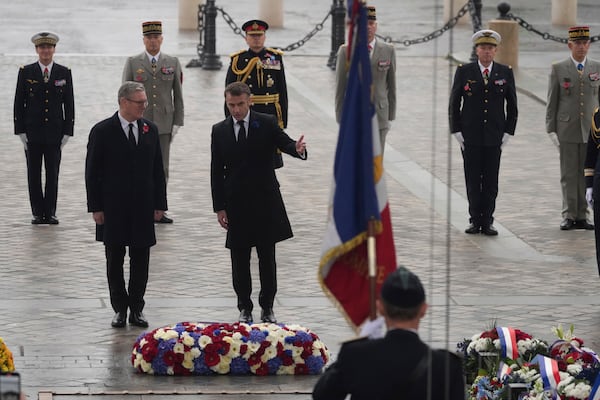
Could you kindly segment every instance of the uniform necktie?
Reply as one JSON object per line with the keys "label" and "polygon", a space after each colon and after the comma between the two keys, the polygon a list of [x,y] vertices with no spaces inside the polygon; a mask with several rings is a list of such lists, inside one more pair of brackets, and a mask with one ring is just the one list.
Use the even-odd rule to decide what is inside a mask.
{"label": "uniform necktie", "polygon": [[46,66],[43,72],[43,78],[45,83],[48,83],[49,79],[49,72],[47,67]]}
{"label": "uniform necktie", "polygon": [[157,71],[156,70],[157,64],[156,58],[154,56],[151,61],[151,64],[153,72]]}
{"label": "uniform necktie", "polygon": [[138,146],[137,145],[133,130],[133,124],[131,123],[129,123],[128,139],[130,144],[134,147]]}
{"label": "uniform necktie", "polygon": [[238,144],[240,145],[244,145],[246,142],[247,136],[244,123],[244,120],[240,120],[236,122],[239,126],[238,135]]}
{"label": "uniform necktie", "polygon": [[489,76],[489,72],[488,68],[485,68],[483,72],[484,82],[487,86]]}
{"label": "uniform necktie", "polygon": [[583,64],[581,63],[580,62],[577,66],[577,69],[579,72],[581,74],[584,68]]}

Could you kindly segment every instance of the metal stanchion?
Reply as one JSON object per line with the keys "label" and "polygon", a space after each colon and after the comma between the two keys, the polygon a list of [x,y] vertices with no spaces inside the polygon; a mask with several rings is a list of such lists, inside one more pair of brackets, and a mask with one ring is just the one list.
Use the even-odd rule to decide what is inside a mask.
{"label": "metal stanchion", "polygon": [[205,42],[203,56],[204,56],[202,68],[208,70],[218,70],[223,66],[219,56],[216,53],[216,22],[217,10],[215,4],[215,0],[207,0],[205,11],[205,15],[204,34]]}
{"label": "metal stanchion", "polygon": [[329,58],[327,64],[327,66],[333,70],[336,68],[337,54],[338,49],[345,41],[345,13],[344,0],[333,0],[332,9],[332,35],[331,42],[332,46]]}

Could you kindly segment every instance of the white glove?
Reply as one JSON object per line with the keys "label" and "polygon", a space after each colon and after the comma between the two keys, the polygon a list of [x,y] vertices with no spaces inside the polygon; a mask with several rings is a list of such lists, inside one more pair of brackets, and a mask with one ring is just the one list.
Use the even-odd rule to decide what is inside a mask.
{"label": "white glove", "polygon": [[502,140],[501,147],[501,149],[508,143],[510,136],[508,133],[504,133]]}
{"label": "white glove", "polygon": [[60,145],[61,150],[62,150],[64,146],[65,146],[68,141],[70,137],[71,136],[65,135],[64,134],[61,142],[61,147]]}
{"label": "white glove", "polygon": [[586,187],[586,192],[585,197],[588,204],[589,208],[593,209],[593,202],[594,204],[593,197],[593,189],[592,187],[588,187],[587,189]]}
{"label": "white glove", "polygon": [[556,147],[556,148],[560,148],[560,145],[556,132],[550,132],[549,135],[550,139],[552,142]]}
{"label": "white glove", "polygon": [[460,145],[462,151],[463,149],[464,151],[464,138],[462,134],[462,132],[456,132],[451,134],[456,138]]}
{"label": "white glove", "polygon": [[175,125],[172,126],[171,136],[171,140],[173,140],[176,134],[177,134],[180,127],[181,126]]}
{"label": "white glove", "polygon": [[20,133],[19,136],[23,144],[25,150],[27,150],[28,146],[27,147],[28,140],[26,134],[27,133]]}
{"label": "white glove", "polygon": [[384,318],[380,316],[374,320],[367,320],[363,325],[360,332],[360,336],[365,336],[371,339],[376,339],[384,337],[386,329],[385,322]]}

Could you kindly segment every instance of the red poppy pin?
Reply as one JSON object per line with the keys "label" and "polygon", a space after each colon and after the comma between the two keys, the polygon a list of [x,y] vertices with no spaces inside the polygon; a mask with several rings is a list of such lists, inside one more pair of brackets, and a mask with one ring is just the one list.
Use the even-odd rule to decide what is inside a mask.
{"label": "red poppy pin", "polygon": [[143,126],[142,130],[144,134],[148,133],[149,132],[149,128],[148,124],[144,123]]}

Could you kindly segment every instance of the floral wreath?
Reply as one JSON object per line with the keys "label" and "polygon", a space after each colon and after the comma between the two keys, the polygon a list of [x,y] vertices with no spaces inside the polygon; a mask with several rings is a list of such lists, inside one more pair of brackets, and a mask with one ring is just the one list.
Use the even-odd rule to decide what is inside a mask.
{"label": "floral wreath", "polygon": [[13,357],[12,353],[8,348],[2,338],[0,336],[0,372],[6,373],[7,372],[12,372],[15,370]]}
{"label": "floral wreath", "polygon": [[[471,382],[468,400],[491,400],[508,398],[509,394],[514,398],[513,389],[519,393],[519,399],[528,400],[546,400],[550,399],[571,400],[591,400],[600,397],[600,359],[593,350],[583,346],[583,340],[573,335],[573,325],[567,332],[560,326],[552,328],[552,332],[559,338],[550,347],[545,342],[513,328],[495,328],[465,340],[456,346],[465,355],[464,362],[465,373],[468,382]],[[521,340],[516,341],[519,355],[512,359],[505,354],[504,348],[506,340],[501,333],[513,330]],[[474,364],[480,368],[476,371],[473,368]],[[475,375],[474,379],[468,380]]]}
{"label": "floral wreath", "polygon": [[224,324],[220,323],[198,323],[182,322],[175,325],[158,328],[140,335],[133,346],[131,362],[138,371],[156,375],[201,375],[224,374],[244,375],[319,374],[330,358],[329,351],[316,334],[301,326],[264,323],[250,325],[243,323]]}

